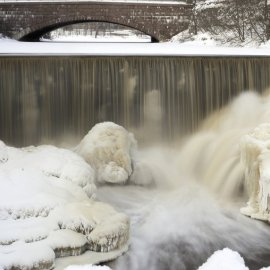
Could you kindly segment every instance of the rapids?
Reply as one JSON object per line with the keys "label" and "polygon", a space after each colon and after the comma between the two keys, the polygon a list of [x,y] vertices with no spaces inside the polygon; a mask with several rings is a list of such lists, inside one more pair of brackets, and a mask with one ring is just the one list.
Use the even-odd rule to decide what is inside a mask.
{"label": "rapids", "polygon": [[98,198],[111,204],[131,217],[132,224],[130,249],[127,254],[117,260],[113,265],[114,269],[148,269],[152,270],[179,269],[187,270],[197,269],[214,251],[227,247],[240,253],[249,268],[254,270],[264,266],[270,266],[270,227],[264,223],[249,219],[241,215],[239,211],[240,207],[244,205],[247,199],[247,192],[244,180],[244,169],[240,163],[240,153],[239,144],[241,137],[261,123],[269,121],[270,105],[270,95],[261,96],[253,92],[246,92],[237,97],[227,106],[209,116],[202,124],[198,132],[173,146],[156,146],[141,150],[139,156],[151,171],[155,182],[154,187],[122,186],[113,187],[109,186],[103,186],[98,189]]}

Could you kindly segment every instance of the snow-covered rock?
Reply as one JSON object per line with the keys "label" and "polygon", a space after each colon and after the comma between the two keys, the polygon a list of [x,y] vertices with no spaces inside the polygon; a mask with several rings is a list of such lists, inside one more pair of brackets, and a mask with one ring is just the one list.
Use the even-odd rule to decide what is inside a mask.
{"label": "snow-covered rock", "polygon": [[[50,146],[29,147],[20,149],[6,146],[3,142],[0,142],[0,265],[0,269],[22,269],[26,270],[35,269],[48,269],[52,267],[56,257],[79,255],[87,250],[94,251],[110,251],[118,249],[125,245],[129,237],[129,221],[128,217],[115,211],[110,205],[94,201],[95,190],[94,177],[94,171],[89,164],[84,161],[82,157],[71,151]],[[101,262],[98,257],[88,263]]]}
{"label": "snow-covered rock", "polygon": [[224,248],[226,249],[216,251],[202,266],[197,269],[200,270],[218,270],[216,269],[223,270],[248,270],[242,257],[238,253],[227,248]]}
{"label": "snow-covered rock", "polygon": [[54,252],[50,247],[43,243],[36,242],[32,243],[16,242],[10,245],[0,246],[0,269],[26,269],[48,269],[52,268],[54,262],[55,256]]}
{"label": "snow-covered rock", "polygon": [[245,169],[245,180],[248,188],[249,196],[249,200],[246,207],[241,209],[241,213],[256,219],[266,220],[270,220],[270,209],[269,205],[270,187],[270,123],[266,123],[260,125],[256,128],[251,133],[244,136],[241,141],[241,161]]}
{"label": "snow-covered rock", "polygon": [[118,184],[127,182],[133,171],[133,156],[137,146],[134,136],[122,127],[112,122],[105,122],[97,124],[93,127],[76,148],[75,152],[82,156],[96,171],[96,179],[98,183],[111,183]]}
{"label": "snow-covered rock", "polygon": [[0,154],[4,162],[0,162],[0,219],[13,218],[23,218],[37,216],[47,216],[54,207],[70,202],[91,198],[94,194],[95,189],[94,178],[94,170],[82,158],[71,151],[50,146],[30,147],[21,149],[5,146],[1,141],[0,150]]}
{"label": "snow-covered rock", "polygon": [[107,252],[121,247],[127,242],[129,235],[129,220],[126,215],[118,213],[110,206],[104,203],[89,201],[84,202],[68,204],[62,207],[57,208],[52,211],[50,216],[55,220],[58,220],[59,227],[62,229],[69,229],[81,233],[86,236],[89,250],[96,251]]}

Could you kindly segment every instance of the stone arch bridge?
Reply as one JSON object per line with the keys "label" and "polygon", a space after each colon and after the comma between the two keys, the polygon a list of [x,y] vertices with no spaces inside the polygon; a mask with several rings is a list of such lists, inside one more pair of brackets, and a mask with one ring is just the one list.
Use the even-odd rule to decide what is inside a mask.
{"label": "stone arch bridge", "polygon": [[187,28],[191,20],[192,12],[192,5],[184,2],[167,2],[162,3],[158,2],[108,2],[81,2],[69,1],[67,2],[0,2],[0,33],[8,37],[25,41],[37,41],[44,34],[60,27],[76,23],[85,22],[108,22],[118,24],[136,29],[150,36],[153,41],[167,41],[173,36]]}

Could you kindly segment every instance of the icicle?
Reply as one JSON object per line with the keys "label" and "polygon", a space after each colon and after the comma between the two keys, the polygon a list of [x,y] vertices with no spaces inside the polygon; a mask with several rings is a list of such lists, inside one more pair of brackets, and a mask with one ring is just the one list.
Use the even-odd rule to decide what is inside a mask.
{"label": "icicle", "polygon": [[257,127],[253,132],[249,134],[244,136],[241,142],[241,161],[245,168],[245,175],[246,185],[248,190],[249,196],[249,200],[246,207],[241,209],[241,213],[250,217],[262,220],[269,220],[270,216],[270,209],[268,203],[268,199],[270,195],[270,124],[266,123]]}

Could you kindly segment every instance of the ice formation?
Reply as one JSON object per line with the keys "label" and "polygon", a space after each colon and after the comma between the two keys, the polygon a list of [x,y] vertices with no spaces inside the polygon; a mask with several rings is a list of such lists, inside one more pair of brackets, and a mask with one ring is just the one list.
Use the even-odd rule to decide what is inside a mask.
{"label": "ice formation", "polygon": [[[228,248],[224,248],[223,250],[219,250],[215,252],[214,253],[203,265],[198,268],[198,270],[217,270],[215,269],[224,270],[249,270],[249,268],[245,265],[245,261],[244,260],[240,255],[239,253]],[[262,270],[270,270],[270,267],[266,267],[259,269]]]}
{"label": "ice formation", "polygon": [[241,209],[241,213],[256,219],[266,220],[270,220],[269,195],[270,197],[270,127],[270,123],[264,123],[255,128],[254,131],[244,136],[241,141],[241,160],[243,165],[245,169],[245,179],[249,194],[249,200],[246,207]]}
{"label": "ice formation", "polygon": [[218,270],[216,269],[223,270],[248,270],[242,257],[238,253],[227,248],[224,248],[226,249],[216,251],[202,266],[197,269],[200,270]]}
{"label": "ice formation", "polygon": [[130,133],[122,127],[112,122],[105,122],[97,124],[93,127],[76,148],[75,151],[85,159],[89,164],[95,168],[97,174],[96,179],[98,183],[111,183],[118,184],[127,182],[133,171],[133,157],[136,150],[136,142],[132,134]]}
{"label": "ice formation", "polygon": [[95,189],[94,178],[94,171],[83,159],[71,151],[50,146],[29,147],[20,149],[6,146],[1,141],[0,154],[3,158],[0,164],[0,177],[1,181],[0,198],[0,218],[11,216],[14,218],[22,218],[34,216],[47,216],[50,210],[57,206],[67,202],[90,199],[94,194]]}
{"label": "ice formation", "polygon": [[126,244],[129,236],[129,221],[128,217],[115,211],[112,207],[104,203],[94,201],[95,190],[94,177],[94,170],[79,156],[71,151],[50,146],[29,147],[20,149],[8,147],[0,140],[0,269],[48,269],[53,266],[55,258],[81,254],[87,250],[102,252],[115,250]]}

